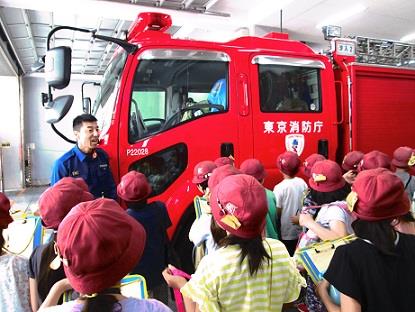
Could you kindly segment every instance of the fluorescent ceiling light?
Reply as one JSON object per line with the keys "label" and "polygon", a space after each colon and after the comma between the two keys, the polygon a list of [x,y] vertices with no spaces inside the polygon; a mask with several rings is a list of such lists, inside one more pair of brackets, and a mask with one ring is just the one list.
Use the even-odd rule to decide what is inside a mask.
{"label": "fluorescent ceiling light", "polygon": [[415,40],[415,32],[413,33],[411,33],[404,36],[399,40],[402,41],[406,42]]}
{"label": "fluorescent ceiling light", "polygon": [[359,4],[347,10],[345,10],[338,14],[333,15],[325,20],[324,20],[316,25],[316,28],[320,29],[324,26],[329,25],[338,25],[343,21],[349,18],[362,12],[367,8],[364,4]]}

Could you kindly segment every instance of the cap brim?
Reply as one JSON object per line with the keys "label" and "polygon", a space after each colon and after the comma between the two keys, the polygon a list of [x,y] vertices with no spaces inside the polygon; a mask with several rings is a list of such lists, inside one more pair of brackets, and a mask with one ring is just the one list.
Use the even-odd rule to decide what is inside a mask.
{"label": "cap brim", "polygon": [[203,179],[195,177],[192,179],[192,183],[195,184],[199,184],[204,182],[208,179]]}
{"label": "cap brim", "polygon": [[402,162],[395,159],[392,159],[391,163],[396,167],[401,168],[408,168],[409,166],[410,165],[406,162]]}

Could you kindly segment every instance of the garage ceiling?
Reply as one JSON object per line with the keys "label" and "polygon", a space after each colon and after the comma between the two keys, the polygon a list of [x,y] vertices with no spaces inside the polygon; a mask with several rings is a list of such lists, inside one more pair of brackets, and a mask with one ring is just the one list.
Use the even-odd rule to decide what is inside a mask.
{"label": "garage ceiling", "polygon": [[[178,37],[193,38],[208,40],[225,41],[241,35],[262,35],[270,31],[280,30],[280,9],[283,13],[282,25],[284,32],[288,32],[291,38],[304,41],[317,50],[328,47],[317,24],[335,24],[343,27],[343,35],[357,35],[394,40],[399,40],[402,36],[415,32],[415,25],[412,20],[415,15],[415,1],[408,0],[290,0],[124,0],[103,1],[99,0],[74,0],[70,1],[52,0],[33,1],[29,0],[0,0],[0,22],[4,31],[0,43],[0,75],[9,75],[20,70],[20,74],[29,74],[34,70],[33,66],[39,58],[45,55],[47,34],[54,26],[65,25],[93,29],[97,29],[99,34],[120,37],[127,31],[132,22],[140,12],[155,11],[172,14],[173,27],[168,31]],[[70,45],[73,50],[72,73],[101,75],[108,63],[111,55],[115,48],[113,44],[97,40],[91,40],[89,34],[70,31],[61,31],[56,34],[54,45]],[[17,58],[17,64],[10,63],[9,58],[13,53]]]}

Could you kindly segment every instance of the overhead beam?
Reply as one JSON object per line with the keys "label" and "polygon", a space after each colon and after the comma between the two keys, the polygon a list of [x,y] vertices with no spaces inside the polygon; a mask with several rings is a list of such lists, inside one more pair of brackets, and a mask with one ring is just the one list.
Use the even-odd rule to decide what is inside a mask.
{"label": "overhead beam", "polygon": [[[5,59],[7,64],[11,67],[12,71],[17,75],[19,74],[19,68],[24,74],[24,67],[19,58],[10,36],[7,31],[7,28],[5,27],[3,12],[4,11],[0,10],[0,24],[1,30],[4,34],[7,40],[7,43],[0,39],[0,50]],[[9,49],[11,50],[9,53]]]}
{"label": "overhead beam", "polygon": [[27,33],[28,33],[28,36],[27,40],[29,40],[33,50],[33,55],[36,63],[38,61],[39,57],[36,49],[36,45],[34,41],[34,38],[31,26],[31,22],[30,22],[28,14],[26,10],[22,9],[22,14],[24,21]]}

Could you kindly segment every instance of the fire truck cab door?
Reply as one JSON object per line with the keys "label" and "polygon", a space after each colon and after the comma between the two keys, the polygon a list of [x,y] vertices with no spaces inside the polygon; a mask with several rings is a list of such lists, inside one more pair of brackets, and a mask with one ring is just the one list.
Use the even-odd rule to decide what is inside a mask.
{"label": "fire truck cab door", "polygon": [[[235,143],[237,134],[237,119],[231,117],[233,108],[229,103],[229,55],[221,51],[185,49],[152,48],[143,51],[135,58],[131,73],[130,81],[124,93],[126,106],[120,119],[124,129],[120,135],[120,153],[125,153],[119,167],[122,175],[131,170],[138,170],[146,175],[152,187],[152,197],[165,202],[174,198],[176,193],[180,193],[181,201],[188,194],[187,202],[174,201],[183,210],[192,202],[197,190],[195,185],[191,183],[194,166],[200,161],[217,159],[221,154],[221,150]],[[180,217],[183,211],[175,211],[171,214],[172,220]]]}
{"label": "fire truck cab door", "polygon": [[329,107],[335,105],[327,105],[333,94],[323,93],[322,85],[328,78],[325,72],[326,65],[322,60],[270,55],[260,55],[256,54],[251,56],[252,105],[254,149],[254,157],[262,161],[268,173],[265,185],[272,188],[281,177],[276,167],[276,159],[279,154],[288,151],[296,152],[302,160],[310,154],[319,152],[334,157],[328,146],[332,143],[337,144],[335,120],[336,112]]}

